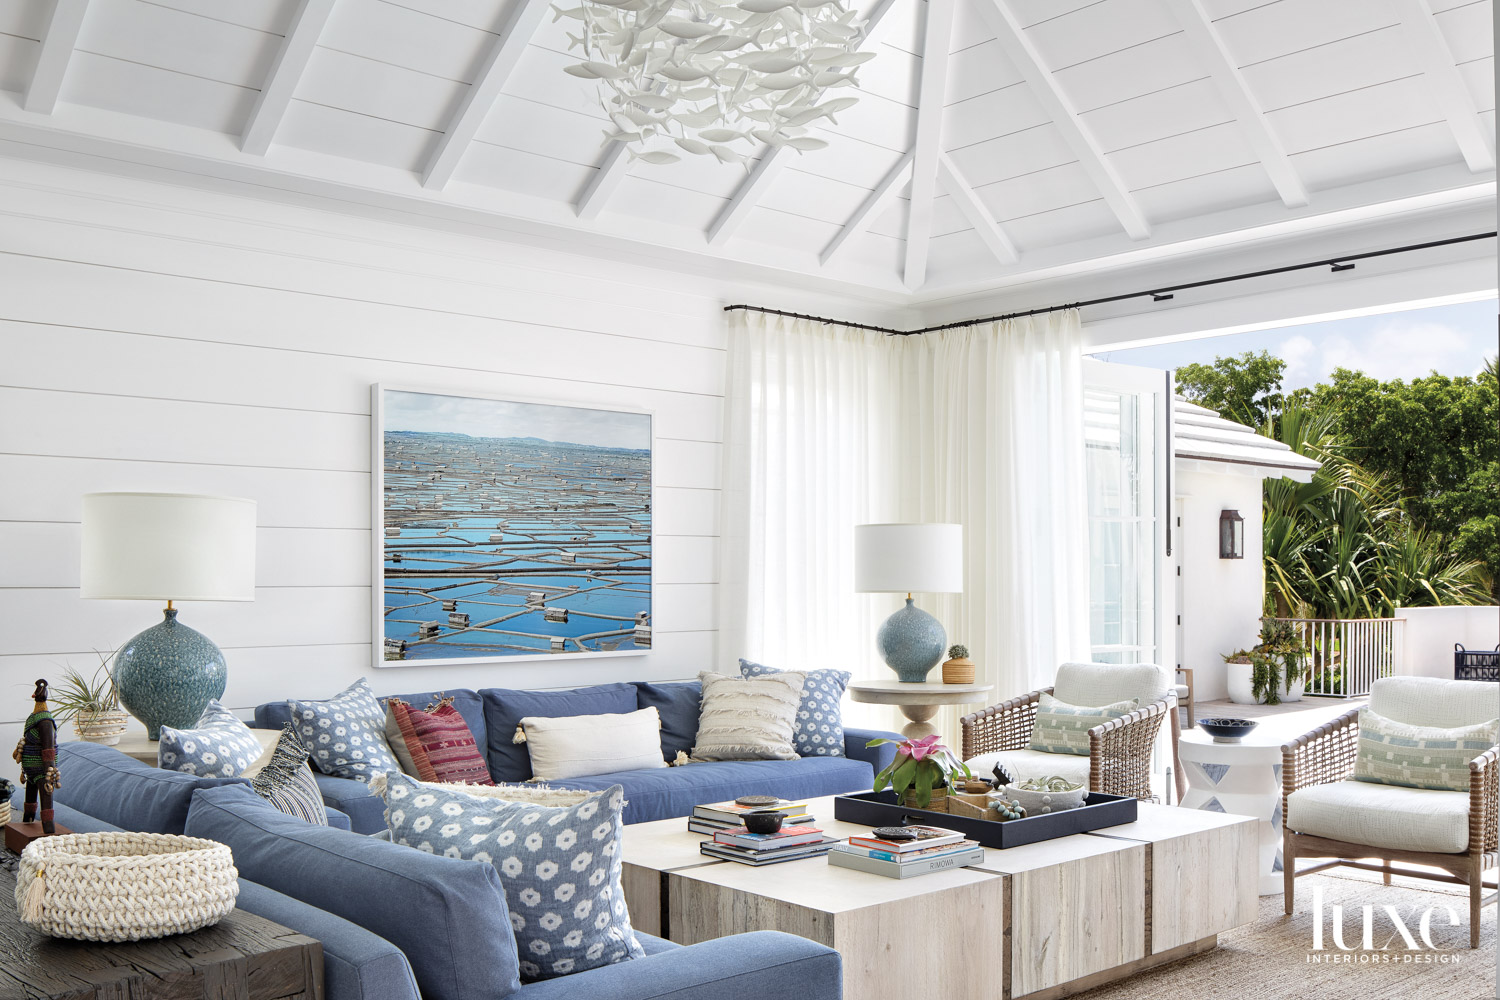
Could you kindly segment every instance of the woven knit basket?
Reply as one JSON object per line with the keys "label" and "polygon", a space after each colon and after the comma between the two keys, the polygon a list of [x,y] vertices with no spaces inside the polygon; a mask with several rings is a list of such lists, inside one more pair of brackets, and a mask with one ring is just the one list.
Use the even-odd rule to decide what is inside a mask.
{"label": "woven knit basket", "polygon": [[9,823],[11,819],[11,806],[9,801],[0,801],[0,827]]}
{"label": "woven knit basket", "polygon": [[178,835],[117,832],[48,836],[30,843],[21,856],[16,887],[17,907],[22,923],[53,937],[95,941],[132,941],[189,932],[216,923],[234,909],[238,891],[238,876],[229,847],[213,841]]}

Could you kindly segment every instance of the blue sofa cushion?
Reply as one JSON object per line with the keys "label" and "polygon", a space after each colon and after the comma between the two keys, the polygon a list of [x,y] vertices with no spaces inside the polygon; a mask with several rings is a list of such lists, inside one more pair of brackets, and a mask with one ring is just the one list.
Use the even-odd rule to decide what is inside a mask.
{"label": "blue sofa cushion", "polygon": [[528,750],[525,745],[512,743],[519,720],[526,717],[566,717],[584,715],[621,714],[638,711],[636,687],[628,683],[615,683],[576,689],[531,691],[507,689],[487,689],[480,691],[484,706],[487,758],[492,778],[498,783],[524,782],[533,776]]}
{"label": "blue sofa cushion", "polygon": [[68,806],[121,829],[138,832],[182,834],[194,790],[230,784],[249,786],[245,780],[201,777],[160,769],[134,759],[113,747],[87,742],[68,742],[59,744],[57,762],[61,783],[54,795],[54,803]]}
{"label": "blue sofa cushion", "polygon": [[696,740],[701,706],[701,683],[696,681],[659,683],[635,682],[638,710],[655,706],[661,719],[661,743],[664,759],[671,763],[679,752],[690,753]]}
{"label": "blue sofa cushion", "polygon": [[365,783],[351,779],[315,774],[314,778],[321,793],[326,807],[346,814],[349,818],[351,830],[356,833],[371,834],[385,829],[384,804],[382,798],[370,794],[369,786]]}
{"label": "blue sofa cushion", "polygon": [[331,698],[323,700],[292,700],[293,724],[311,753],[311,761],[316,769],[326,774],[365,781],[385,772],[399,770],[399,765],[387,742],[384,729],[384,710],[377,701],[366,680],[361,678]]}
{"label": "blue sofa cushion", "polygon": [[569,805],[476,796],[418,782],[409,776],[389,774],[385,786],[392,842],[449,858],[466,858],[490,864],[501,874],[519,953],[523,979],[551,979],[643,956],[644,952],[634,936],[621,885],[622,790],[616,785],[599,794],[579,796]]}
{"label": "blue sofa cushion", "polygon": [[[793,745],[800,756],[842,756],[844,740],[841,709],[841,701],[852,675],[849,671],[822,668],[805,670],[805,681],[793,732]],[[742,677],[754,678],[779,674],[782,670],[749,661],[742,658],[739,662]]]}
{"label": "blue sofa cushion", "polygon": [[600,791],[616,784],[623,787],[627,803],[623,816],[626,824],[689,816],[695,805],[725,801],[749,794],[770,794],[799,801],[817,797],[871,789],[874,772],[867,762],[841,757],[811,757],[788,761],[749,761],[703,762],[665,769],[623,772],[550,782],[554,786]]}
{"label": "blue sofa cushion", "polygon": [[424,1000],[470,1000],[475,997],[500,998],[519,990],[519,965],[504,892],[497,872],[489,864],[439,857],[387,842],[307,823],[279,812],[247,788],[203,789],[193,800],[186,833],[229,844],[241,876],[350,921],[391,942],[407,956]]}
{"label": "blue sofa cushion", "polygon": [[594,998],[613,1000],[707,1000],[794,995],[800,1000],[842,1000],[842,961],[837,951],[802,937],[774,931],[760,931],[719,938],[686,947],[671,947],[620,965],[528,985],[523,992],[524,1000],[580,1000]]}
{"label": "blue sofa cushion", "polygon": [[[441,691],[433,691],[377,697],[383,711],[390,697],[394,697],[420,708],[445,697],[451,697],[454,705],[475,736],[476,744],[482,749],[486,744],[486,731],[483,704],[479,694],[473,690],[452,688]],[[255,727],[266,729],[281,729],[293,719],[289,702],[279,701],[259,705],[254,709]]]}

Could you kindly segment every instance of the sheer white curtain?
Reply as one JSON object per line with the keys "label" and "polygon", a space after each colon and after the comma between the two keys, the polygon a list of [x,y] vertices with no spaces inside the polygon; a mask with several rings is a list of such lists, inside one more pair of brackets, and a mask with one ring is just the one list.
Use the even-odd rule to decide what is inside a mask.
{"label": "sheer white curtain", "polygon": [[[1088,565],[1082,418],[1081,333],[1076,311],[902,338],[740,310],[731,315],[727,394],[720,647],[725,668],[742,656],[785,667],[839,666],[867,679],[891,676],[874,650],[874,630],[900,599],[853,592],[853,525],[873,521],[950,521],[965,525],[965,593],[919,596],[919,603],[943,622],[951,641],[967,644],[984,680],[998,685],[992,701],[1049,683],[1058,662],[1088,656]],[[897,720],[883,710],[853,711],[854,717],[889,725]],[[955,710],[935,720],[946,737],[958,739]]]}

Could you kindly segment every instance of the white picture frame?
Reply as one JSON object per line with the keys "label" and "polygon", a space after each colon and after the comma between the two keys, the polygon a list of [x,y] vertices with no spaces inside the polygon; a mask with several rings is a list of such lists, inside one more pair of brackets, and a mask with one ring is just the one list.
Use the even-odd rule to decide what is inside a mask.
{"label": "white picture frame", "polygon": [[[653,411],[639,407],[406,384],[372,384],[371,658],[374,668],[434,665],[496,664],[643,655],[653,649],[656,419]],[[504,556],[505,562],[468,575],[454,574],[454,556],[472,552]],[[565,441],[556,436],[470,433],[501,428],[539,429],[563,437],[596,437],[595,441]],[[388,433],[412,440],[397,456],[387,454]],[[604,441],[640,441],[643,421],[647,449],[616,447]],[[387,601],[391,589],[415,600],[403,606]],[[448,435],[466,435],[476,443],[440,440]],[[592,485],[595,508],[580,491]],[[454,584],[431,582],[453,574]],[[387,544],[398,537],[417,544]]]}

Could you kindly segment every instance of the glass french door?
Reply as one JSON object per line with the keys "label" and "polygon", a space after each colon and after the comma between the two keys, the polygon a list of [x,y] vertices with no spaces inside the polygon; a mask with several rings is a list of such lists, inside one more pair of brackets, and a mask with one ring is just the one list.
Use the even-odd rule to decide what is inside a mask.
{"label": "glass french door", "polygon": [[1085,359],[1085,428],[1090,560],[1090,641],[1093,661],[1112,663],[1150,662],[1175,666],[1175,588],[1167,586],[1171,577],[1171,448],[1170,444],[1171,372]]}

